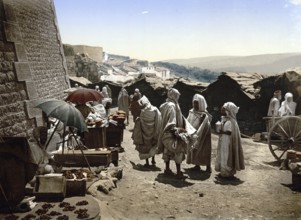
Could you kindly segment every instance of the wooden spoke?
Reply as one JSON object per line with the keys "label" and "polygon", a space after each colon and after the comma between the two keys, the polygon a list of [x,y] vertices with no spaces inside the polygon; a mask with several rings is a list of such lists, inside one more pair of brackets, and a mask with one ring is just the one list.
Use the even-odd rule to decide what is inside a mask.
{"label": "wooden spoke", "polygon": [[292,134],[290,125],[289,120],[286,120],[287,125],[288,129],[288,132],[291,137],[294,135]]}
{"label": "wooden spoke", "polygon": [[283,125],[278,124],[278,126],[287,137],[289,137],[289,136],[282,126]]}
{"label": "wooden spoke", "polygon": [[300,137],[301,139],[300,133],[301,135],[301,130],[297,133],[298,134],[294,136],[299,139],[298,137]]}
{"label": "wooden spoke", "polygon": [[287,148],[287,149],[283,151],[283,152],[279,157],[280,160],[285,153],[286,153],[289,148]]}
{"label": "wooden spoke", "polygon": [[282,135],[277,132],[273,130],[272,133],[273,133],[279,136],[280,137],[282,137]]}
{"label": "wooden spoke", "polygon": [[275,151],[281,149],[281,147],[278,147],[274,149],[272,150]]}
{"label": "wooden spoke", "polygon": [[296,127],[297,129],[297,124],[299,124],[299,120],[297,120],[294,125],[293,134],[294,137],[296,137],[296,131],[297,133]]}

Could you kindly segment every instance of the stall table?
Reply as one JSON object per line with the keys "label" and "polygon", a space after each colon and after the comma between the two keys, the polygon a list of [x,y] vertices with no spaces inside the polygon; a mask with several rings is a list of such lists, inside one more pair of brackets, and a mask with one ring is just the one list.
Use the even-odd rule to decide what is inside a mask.
{"label": "stall table", "polygon": [[[64,154],[60,153],[55,154],[54,157],[55,160],[64,166],[68,167],[86,167],[87,165],[83,155],[80,150],[69,150],[64,152]],[[105,151],[89,150],[85,150],[83,151],[88,161],[90,166],[108,166],[111,162],[111,151],[107,150]]]}

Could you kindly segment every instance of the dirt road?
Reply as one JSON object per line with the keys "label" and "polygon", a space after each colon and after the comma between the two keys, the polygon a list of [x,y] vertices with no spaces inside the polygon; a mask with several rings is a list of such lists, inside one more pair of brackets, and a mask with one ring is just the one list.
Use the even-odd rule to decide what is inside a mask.
{"label": "dirt road", "polygon": [[[163,175],[164,167],[164,163],[159,154],[156,158],[157,166],[149,169],[143,168],[144,161],[140,161],[137,153],[131,139],[131,130],[133,127],[133,122],[125,129],[123,146],[126,152],[120,154],[120,165],[124,166],[123,175],[123,179],[118,183],[118,187],[112,191],[107,195],[99,192],[97,196],[101,204],[102,219],[301,219],[301,194],[290,189],[291,181],[291,175],[290,171],[281,171],[276,164],[274,159],[269,150],[267,144],[257,143],[250,139],[243,139],[243,144],[246,166],[246,170],[236,173],[237,180],[227,181],[221,181],[214,170],[214,165],[216,156],[217,136],[213,134],[212,139],[213,148],[212,155],[212,165],[213,171],[210,175],[204,172],[190,172],[186,169],[192,167],[184,163],[183,170],[190,177],[184,181],[168,178]],[[175,172],[175,167],[173,163],[171,167]]]}

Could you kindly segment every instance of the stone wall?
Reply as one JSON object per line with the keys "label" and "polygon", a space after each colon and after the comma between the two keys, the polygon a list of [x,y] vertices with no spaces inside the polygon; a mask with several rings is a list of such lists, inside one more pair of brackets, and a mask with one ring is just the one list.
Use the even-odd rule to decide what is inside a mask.
{"label": "stone wall", "polygon": [[63,98],[63,91],[69,87],[66,64],[57,24],[53,1],[49,0],[0,0],[0,136],[27,136],[33,127],[43,124],[41,111],[33,107],[34,101],[38,99],[51,98]]}
{"label": "stone wall", "polygon": [[101,63],[103,59],[103,48],[101,47],[96,47],[84,45],[68,45],[73,47],[75,54],[77,53],[84,54],[88,54],[89,57],[95,61],[99,63]]}
{"label": "stone wall", "polygon": [[[77,77],[84,77],[94,83],[95,83],[100,81],[100,77],[99,72],[100,68],[96,61],[92,60],[88,54],[76,54],[74,57],[74,71]],[[72,70],[71,69],[73,64],[68,62],[68,69]]]}
{"label": "stone wall", "polygon": [[74,56],[64,56],[66,57],[66,61],[68,74],[70,76],[77,76],[76,71],[75,73],[75,68],[76,66],[74,60]]}

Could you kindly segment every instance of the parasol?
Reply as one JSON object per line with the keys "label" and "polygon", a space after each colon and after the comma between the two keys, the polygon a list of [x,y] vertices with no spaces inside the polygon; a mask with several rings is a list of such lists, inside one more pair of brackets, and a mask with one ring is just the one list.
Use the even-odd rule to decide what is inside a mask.
{"label": "parasol", "polygon": [[80,132],[83,132],[88,131],[85,121],[80,111],[77,109],[72,105],[66,102],[61,100],[51,99],[47,99],[37,103],[35,107],[39,108],[47,114],[47,116],[51,117],[56,118],[61,121],[67,126],[73,127],[77,128]]}
{"label": "parasol", "polygon": [[[63,137],[65,137],[65,126],[75,127],[76,128],[81,132],[89,131],[88,130],[86,124],[82,115],[81,112],[72,105],[71,104],[61,100],[53,99],[48,99],[37,102],[35,107],[39,108],[46,113],[47,116],[55,118],[64,123],[64,132]],[[90,171],[91,171],[91,169],[88,161],[82,150],[83,149],[80,149],[82,154],[86,161]],[[46,149],[55,131],[56,130],[59,123],[58,123],[46,145]],[[64,140],[63,142],[62,153],[64,152]],[[77,145],[78,143],[76,139]]]}
{"label": "parasol", "polygon": [[93,101],[98,101],[104,98],[102,94],[99,92],[95,90],[91,89],[83,88],[79,88],[72,92],[68,95],[65,101],[69,101],[73,103],[81,104],[85,104],[86,102]]}

